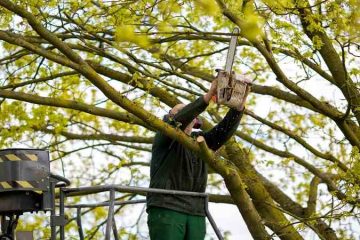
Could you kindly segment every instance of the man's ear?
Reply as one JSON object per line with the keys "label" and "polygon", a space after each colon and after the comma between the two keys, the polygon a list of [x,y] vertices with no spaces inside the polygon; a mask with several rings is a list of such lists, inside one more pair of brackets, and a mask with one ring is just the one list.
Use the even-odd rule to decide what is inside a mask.
{"label": "man's ear", "polygon": [[171,118],[169,114],[167,114],[163,116],[163,121],[167,121]]}
{"label": "man's ear", "polygon": [[166,120],[172,119],[174,116],[174,115],[173,113],[172,115],[171,108],[168,113],[169,114],[164,115],[163,119]]}

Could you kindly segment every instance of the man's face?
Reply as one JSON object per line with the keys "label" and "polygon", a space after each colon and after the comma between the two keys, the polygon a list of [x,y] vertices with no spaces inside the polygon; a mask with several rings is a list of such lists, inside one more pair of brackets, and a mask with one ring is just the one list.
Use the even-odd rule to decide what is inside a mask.
{"label": "man's face", "polygon": [[[170,114],[174,116],[176,114],[187,105],[183,104],[178,104],[176,105],[170,110]],[[196,123],[196,119],[193,119],[191,123],[189,123],[187,127],[184,130],[185,133],[190,134],[191,134],[192,129],[195,123]]]}

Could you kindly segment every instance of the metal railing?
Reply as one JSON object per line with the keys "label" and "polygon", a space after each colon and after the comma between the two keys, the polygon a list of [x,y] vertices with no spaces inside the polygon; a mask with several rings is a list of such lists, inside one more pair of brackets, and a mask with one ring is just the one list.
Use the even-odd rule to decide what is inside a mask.
{"label": "metal railing", "polygon": [[[115,192],[140,194],[153,193],[198,197],[204,199],[205,211],[206,216],[215,232],[215,233],[219,240],[223,240],[222,234],[219,230],[208,209],[209,195],[205,193],[192,192],[158,189],[137,187],[133,187],[117,185],[100,185],[102,186],[82,187],[72,188],[64,187],[60,188],[59,199],[59,205],[55,206],[51,212],[51,217],[50,221],[51,229],[51,239],[55,240],[59,232],[60,236],[60,240],[65,240],[65,227],[67,223],[65,216],[65,209],[69,208],[73,208],[77,209],[76,221],[78,229],[79,239],[83,240],[84,236],[81,218],[81,212],[82,208],[103,207],[108,207],[108,214],[106,222],[105,240],[110,240],[112,231],[115,240],[119,239],[116,223],[114,220],[115,211],[114,210],[115,206],[133,204],[146,203],[145,199],[138,200],[118,201],[115,200]],[[69,197],[89,195],[90,194],[102,193],[107,191],[109,194],[109,201],[98,203],[65,205],[65,199]],[[58,207],[59,215],[55,215]],[[59,227],[59,231],[57,233],[57,227]]]}

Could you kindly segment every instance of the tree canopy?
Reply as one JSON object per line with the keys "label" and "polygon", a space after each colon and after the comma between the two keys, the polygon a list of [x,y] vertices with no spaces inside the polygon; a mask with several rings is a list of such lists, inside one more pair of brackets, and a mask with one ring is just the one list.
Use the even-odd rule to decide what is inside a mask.
{"label": "tree canopy", "polygon": [[[260,0],[170,0],[66,1],[52,0],[20,1],[0,0],[0,122],[0,148],[23,146],[50,149],[53,167],[64,168],[75,184],[97,184],[113,182],[132,185],[146,185],[148,181],[149,153],[154,132],[159,131],[178,141],[199,154],[214,171],[209,177],[209,191],[220,195],[214,195],[212,200],[236,205],[254,239],[304,239],[310,233],[321,239],[355,239],[360,235],[359,224],[355,221],[359,217],[360,163],[360,0],[280,0],[276,1]],[[204,94],[215,76],[215,68],[223,68],[229,40],[233,27],[241,28],[233,70],[253,78],[252,90],[241,125],[233,138],[217,153],[210,151],[203,142],[196,141],[161,121],[162,115],[178,102],[187,103]],[[205,130],[219,122],[227,108],[211,103],[203,117]],[[225,195],[224,184],[231,196]]]}

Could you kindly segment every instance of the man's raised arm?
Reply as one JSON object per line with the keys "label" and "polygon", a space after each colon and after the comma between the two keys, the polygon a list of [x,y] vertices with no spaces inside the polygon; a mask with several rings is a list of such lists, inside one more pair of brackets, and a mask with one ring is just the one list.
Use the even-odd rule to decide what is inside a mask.
{"label": "man's raised arm", "polygon": [[204,137],[209,148],[215,151],[223,145],[234,134],[237,128],[238,127],[244,111],[246,99],[250,91],[250,86],[247,86],[247,87],[244,99],[241,106],[240,107],[241,111],[238,111],[234,109],[230,109],[222,121],[209,131],[205,133],[204,132]]}

